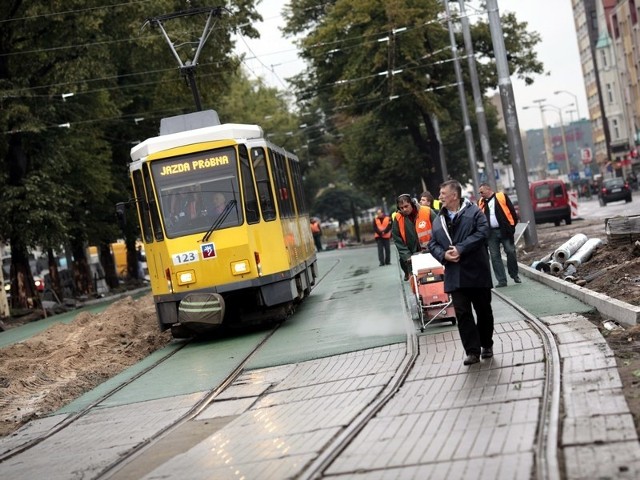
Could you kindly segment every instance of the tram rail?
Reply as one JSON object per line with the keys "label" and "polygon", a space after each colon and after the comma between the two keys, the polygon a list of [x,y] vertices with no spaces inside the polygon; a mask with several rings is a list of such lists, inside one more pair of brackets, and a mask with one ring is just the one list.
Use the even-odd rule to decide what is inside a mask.
{"label": "tram rail", "polygon": [[[532,445],[522,454],[531,459],[533,478],[541,480],[554,480],[566,477],[559,460],[560,403],[561,387],[559,350],[552,332],[541,321],[501,293],[494,291],[496,297],[507,304],[511,313],[517,312],[513,326],[507,322],[502,344],[511,343],[509,332],[523,332],[519,338],[533,341],[523,350],[534,348],[536,352],[534,361],[531,354],[523,354],[520,347],[514,343],[513,352],[526,362],[511,359],[507,350],[498,349],[497,363],[484,363],[470,369],[462,368],[459,341],[450,325],[443,329],[429,327],[424,334],[418,333],[419,327],[411,313],[410,301],[412,297],[407,294],[403,296],[404,322],[403,327],[404,339],[390,345],[392,351],[397,352],[393,365],[380,374],[381,381],[373,385],[363,380],[367,375],[378,374],[378,369],[355,367],[358,362],[362,365],[363,360],[354,360],[355,371],[349,370],[349,350],[338,362],[340,367],[332,370],[333,357],[318,357],[317,365],[300,363],[301,368],[295,370],[299,377],[280,388],[270,387],[249,403],[253,406],[244,411],[249,415],[255,415],[261,409],[279,405],[283,408],[272,413],[282,422],[283,412],[292,413],[297,420],[304,413],[313,418],[313,413],[309,411],[308,405],[323,405],[316,396],[298,393],[298,388],[329,399],[336,385],[344,383],[343,395],[352,394],[349,402],[358,401],[358,408],[342,422],[327,422],[331,425],[314,422],[307,430],[298,426],[287,430],[286,424],[279,426],[284,429],[273,434],[280,439],[292,434],[299,439],[317,433],[317,428],[327,428],[331,433],[327,442],[306,451],[310,460],[300,465],[295,472],[287,473],[291,478],[314,479],[365,471],[378,471],[385,466],[360,464],[349,471],[349,465],[345,466],[344,458],[353,453],[354,446],[362,443],[376,421],[403,421],[401,416],[409,412],[411,407],[406,400],[413,401],[410,396],[416,388],[420,388],[420,394],[429,395],[429,383],[439,378],[439,387],[478,382],[480,388],[499,388],[513,392],[518,389],[518,382],[530,381],[526,399],[531,404],[537,403],[539,412],[535,421],[535,434],[531,433]],[[154,472],[153,477],[174,478],[180,465],[198,469],[197,457],[192,463],[191,453],[195,444],[187,450],[188,454],[178,455],[179,452],[167,452],[168,457],[154,465],[145,464],[145,459],[157,452],[153,448],[164,438],[171,437],[172,432],[191,421],[206,421],[207,416],[199,418],[208,406],[245,373],[251,359],[264,348],[268,348],[279,326],[276,326],[262,337],[243,358],[235,359],[237,363],[224,379],[206,391],[199,392],[199,399],[191,405],[186,405],[187,411],[154,431],[150,429],[142,441],[139,436],[136,445],[117,453],[118,458],[110,457],[108,465],[85,470],[86,478],[125,478],[125,474],[133,470]],[[338,257],[334,263],[326,262],[323,274],[318,280],[318,286],[331,285],[328,289],[320,288],[321,293],[315,304],[321,312],[334,307],[333,299],[346,299],[350,312],[355,310],[354,300],[348,294],[350,285],[367,280],[369,270],[361,268],[357,261],[352,261],[352,284],[342,283],[332,273],[339,273],[345,279],[345,268],[335,270],[337,266],[346,261],[343,257]],[[239,470],[249,478],[259,470],[260,463],[252,458],[253,444],[264,443],[264,439],[238,438],[238,445],[233,446],[238,429],[229,424],[230,429],[222,427],[222,434],[231,444]],[[4,456],[5,460],[27,451],[82,417],[80,412],[42,438],[23,445]],[[485,405],[495,405],[492,410],[501,410],[498,401],[508,405],[514,401],[523,401],[518,395],[500,397],[489,394],[484,400]],[[448,335],[447,344],[439,343],[439,351],[420,351],[423,345],[435,345],[427,340],[431,334],[441,337]],[[452,419],[459,415],[454,411],[467,409],[474,404],[462,402],[454,405],[442,405],[438,403],[428,407],[433,411],[443,407],[451,410]],[[430,363],[431,355],[438,365],[444,361],[445,368],[432,378],[427,372],[436,371],[427,369],[417,374],[418,369]],[[106,395],[82,412],[84,416],[104,401]],[[304,369],[314,373],[312,383],[305,383]],[[451,394],[451,398],[464,396],[456,385]],[[392,405],[397,401],[402,402],[401,396],[405,395],[405,407]],[[410,465],[415,468],[439,461],[431,459],[424,464]],[[210,443],[199,440],[198,447],[204,448]],[[250,418],[240,415],[247,420],[240,422],[246,429]],[[510,377],[509,369],[519,371],[515,377]],[[332,416],[326,412],[318,412],[329,420]],[[367,360],[373,358],[373,354],[363,352]],[[359,400],[354,400],[361,389],[364,393]],[[271,466],[278,465],[280,460],[274,457]],[[442,395],[446,398],[449,393],[441,390]],[[188,470],[183,470],[183,475],[189,477]],[[485,385],[490,375],[494,379]],[[260,412],[259,416],[263,418],[267,413]],[[392,468],[403,468],[401,463]],[[506,378],[498,380],[504,372]],[[293,399],[285,399],[291,393]],[[396,315],[399,304],[395,303]],[[263,399],[261,395],[273,397]],[[115,395],[116,389],[108,394]],[[292,370],[295,364],[295,359],[291,365]],[[278,336],[283,340],[281,331]]]}

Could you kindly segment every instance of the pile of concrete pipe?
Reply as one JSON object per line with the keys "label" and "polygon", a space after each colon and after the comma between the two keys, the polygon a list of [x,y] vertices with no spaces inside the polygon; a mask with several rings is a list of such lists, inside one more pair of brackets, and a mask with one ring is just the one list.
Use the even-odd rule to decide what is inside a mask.
{"label": "pile of concrete pipe", "polygon": [[603,243],[601,239],[597,238],[588,239],[585,235],[580,233],[575,235],[551,253],[537,261],[533,262],[532,267],[538,270],[558,276],[562,276],[565,280],[576,282],[576,269],[583,263],[590,259],[596,249]]}

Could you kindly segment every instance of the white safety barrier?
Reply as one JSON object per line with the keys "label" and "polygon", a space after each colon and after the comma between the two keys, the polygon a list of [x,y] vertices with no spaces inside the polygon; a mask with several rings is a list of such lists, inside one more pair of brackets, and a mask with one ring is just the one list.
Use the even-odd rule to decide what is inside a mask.
{"label": "white safety barrier", "polygon": [[569,205],[570,203],[571,217],[573,219],[578,218],[578,192],[575,190],[569,190],[568,193]]}

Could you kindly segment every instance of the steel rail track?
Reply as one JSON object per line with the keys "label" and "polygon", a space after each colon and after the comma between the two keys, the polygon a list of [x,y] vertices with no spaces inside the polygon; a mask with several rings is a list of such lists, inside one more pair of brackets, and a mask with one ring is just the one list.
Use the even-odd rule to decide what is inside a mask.
{"label": "steel rail track", "polygon": [[548,327],[537,318],[505,296],[494,290],[493,293],[525,317],[525,321],[529,323],[542,339],[545,355],[546,373],[544,381],[540,421],[537,437],[537,443],[535,452],[536,462],[536,479],[541,480],[558,480],[562,477],[557,454],[558,450],[560,413],[561,381],[561,364],[558,346],[554,336]]}
{"label": "steel rail track", "polygon": [[43,434],[5,452],[0,455],[0,464],[5,461],[32,448],[73,424],[86,415],[94,408],[101,403],[111,397],[124,388],[134,382],[147,373],[160,365],[166,361],[187,345],[191,341],[184,341],[183,343],[142,370],[135,375],[119,384],[96,400],[74,414],[71,415]]}
{"label": "steel rail track", "polygon": [[[118,460],[105,468],[94,477],[96,479],[104,479],[108,478],[116,473],[145,452],[147,448],[166,435],[188,422],[194,419],[209,406],[211,402],[235,381],[243,372],[247,364],[253,357],[268,341],[275,333],[282,324],[282,322],[278,322],[252,349],[245,357],[240,360],[235,368],[217,385],[208,390],[205,396],[192,406],[188,411],[173,422],[162,429],[157,431],[142,442],[121,455]],[[322,281],[341,261],[337,259],[333,266],[317,280],[316,285]]]}
{"label": "steel rail track", "polygon": [[297,478],[307,480],[321,478],[323,473],[365,427],[370,420],[390,401],[404,383],[414,365],[419,353],[418,338],[407,296],[403,294],[404,324],[406,332],[406,355],[389,382],[374,401],[370,404],[346,427],[335,438],[323,451]]}
{"label": "steel rail track", "polygon": [[125,466],[141,454],[151,445],[164,436],[197,417],[212,401],[241,375],[246,365],[255,354],[268,340],[275,333],[282,323],[281,321],[267,333],[222,381],[207,391],[206,395],[192,406],[189,410],[170,424],[163,428],[155,432],[143,441],[122,454],[119,458],[97,474],[93,479],[102,479],[107,478]]}
{"label": "steel rail track", "polygon": [[[551,331],[535,317],[503,295],[493,291],[496,295],[525,317],[525,321],[530,324],[543,341],[546,372],[543,389],[540,421],[534,455],[536,464],[535,476],[539,480],[560,480],[561,476],[557,455],[557,450],[560,397],[560,358],[557,344]],[[417,329],[414,324],[407,295],[404,297],[405,315],[405,325],[407,329],[407,354],[391,380],[375,401],[360,413],[349,426],[347,426],[297,478],[304,480],[323,478],[325,471],[375,415],[388,403],[405,381],[415,362],[418,354]]]}

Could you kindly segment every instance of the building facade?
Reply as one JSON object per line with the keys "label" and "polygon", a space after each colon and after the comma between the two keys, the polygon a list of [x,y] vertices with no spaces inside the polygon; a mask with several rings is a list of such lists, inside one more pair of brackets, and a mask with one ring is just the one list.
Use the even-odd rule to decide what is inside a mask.
{"label": "building facade", "polygon": [[635,0],[572,0],[574,17],[593,135],[593,159],[598,172],[606,176],[616,175],[624,176],[632,170],[640,170],[640,161],[636,145],[640,144],[640,96],[639,71],[640,27],[638,20],[640,13]]}
{"label": "building facade", "polygon": [[548,178],[560,178],[570,183],[574,183],[580,179],[592,177],[600,171],[594,156],[595,146],[592,131],[592,123],[586,119],[581,119],[576,121],[572,121],[567,125],[552,125],[548,127],[547,132],[550,142],[550,162],[547,158],[543,129],[534,129],[525,131],[525,157],[527,162],[528,176],[530,180],[538,180]]}

